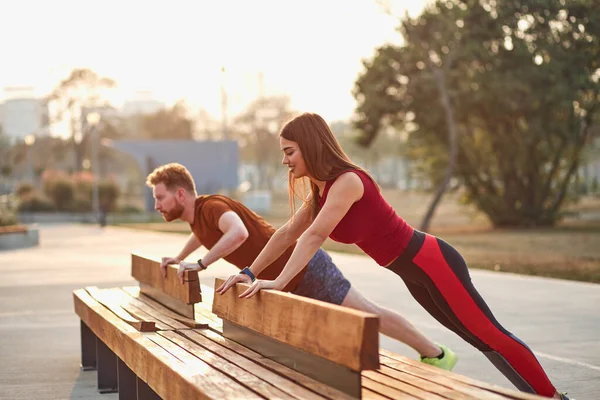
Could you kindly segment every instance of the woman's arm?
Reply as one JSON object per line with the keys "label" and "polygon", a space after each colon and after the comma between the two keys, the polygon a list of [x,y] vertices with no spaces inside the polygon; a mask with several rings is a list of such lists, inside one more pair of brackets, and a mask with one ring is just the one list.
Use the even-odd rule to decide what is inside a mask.
{"label": "woman's arm", "polygon": [[289,260],[280,275],[273,281],[257,281],[239,297],[251,297],[261,289],[271,288],[280,290],[286,286],[302,269],[307,264],[327,238],[346,214],[352,205],[362,197],[364,189],[361,179],[355,173],[346,173],[339,177],[331,187],[325,204],[312,224],[301,236]]}
{"label": "woman's arm", "polygon": [[[269,265],[275,261],[288,247],[295,242],[300,235],[307,229],[310,224],[310,212],[303,205],[294,216],[293,220],[289,221],[277,230],[272,236],[249,268],[256,277]],[[246,275],[237,274],[229,277],[215,292],[223,294],[232,286],[239,282],[249,282],[250,278]]]}
{"label": "woman's arm", "polygon": [[276,231],[262,250],[249,268],[254,275],[258,276],[266,267],[272,263],[302,235],[307,230],[311,223],[310,216],[310,210],[303,205],[296,213],[294,217]]}

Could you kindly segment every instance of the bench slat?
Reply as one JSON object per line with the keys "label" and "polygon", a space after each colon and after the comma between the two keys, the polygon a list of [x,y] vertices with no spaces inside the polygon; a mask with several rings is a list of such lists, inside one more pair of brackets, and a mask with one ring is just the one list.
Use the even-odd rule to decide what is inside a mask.
{"label": "bench slat", "polygon": [[198,303],[195,307],[195,311],[197,316],[199,316],[202,320],[206,320],[209,327],[217,332],[222,333],[223,331],[223,323],[221,319],[212,312],[212,306],[204,303]]}
{"label": "bench slat", "polygon": [[97,301],[106,307],[117,316],[140,332],[152,332],[156,330],[155,321],[149,321],[137,319],[124,310],[119,303],[118,298],[111,294],[96,287],[86,287],[86,291]]}
{"label": "bench slat", "polygon": [[[189,331],[182,334],[198,346],[207,349],[213,353],[255,375],[284,391],[287,398],[291,395],[305,399],[312,399],[316,400],[324,398],[285,378],[275,373],[231,350],[221,345],[194,331]],[[174,334],[165,334],[164,336],[171,338]]]}
{"label": "bench slat", "polygon": [[363,387],[361,392],[362,400],[387,400],[391,399],[391,398],[372,391]]}
{"label": "bench slat", "polygon": [[95,300],[84,290],[73,291],[75,311],[80,318],[94,333],[105,344],[142,380],[148,383],[155,392],[164,399],[176,398],[219,399],[226,398],[237,399],[241,398],[260,399],[256,394],[229,377],[210,367],[200,370],[194,370],[150,339],[160,335],[156,333],[141,333],[120,319]]}
{"label": "bench slat", "polygon": [[194,328],[206,328],[207,324],[179,315],[151,298],[141,293],[140,292],[139,287],[123,287],[122,290],[132,298],[132,304],[141,309],[149,313],[153,312],[159,314],[164,322],[177,328],[177,329]]}
{"label": "bench slat", "polygon": [[[190,353],[204,361],[208,364],[235,379],[259,394],[268,398],[293,399],[298,398],[282,390],[283,388],[278,388],[276,384],[271,382],[263,375],[264,369],[248,360],[244,359],[249,364],[251,364],[249,369],[240,359],[244,358],[239,356],[233,360],[220,352],[217,353],[175,332],[165,332],[160,335],[173,342],[182,349]],[[298,385],[293,385],[291,392],[293,393],[294,389],[298,389]],[[323,397],[318,396],[314,396],[315,399],[323,399]],[[227,349],[221,347],[221,351],[227,351]]]}
{"label": "bench slat", "polygon": [[201,301],[200,286],[197,271],[184,271],[184,282],[182,285],[177,275],[178,266],[170,265],[167,268],[167,277],[163,278],[160,268],[160,261],[132,252],[131,257],[132,277],[140,282],[145,284],[166,294],[186,304],[193,304]]}
{"label": "bench slat", "polygon": [[[325,397],[333,399],[348,400],[354,399],[352,397],[338,390],[317,381],[311,378],[261,355],[248,348],[228,339],[221,335],[210,330],[207,329],[203,330],[191,330],[181,331],[180,333],[194,341],[198,338],[199,335],[211,340],[211,341],[236,353],[269,370],[309,389],[313,392]],[[307,396],[311,393],[305,393]]]}
{"label": "bench slat", "polygon": [[381,395],[389,397],[393,399],[418,399],[425,400],[434,399],[438,400],[443,398],[433,395],[429,398],[427,393],[423,391],[414,390],[410,385],[405,385],[408,387],[406,391],[401,391],[396,388],[393,388],[375,381],[371,380],[367,378],[363,378],[363,388],[366,388]]}
{"label": "bench slat", "polygon": [[473,379],[459,374],[447,371],[406,358],[386,350],[380,349],[381,360],[383,364],[393,368],[399,363],[401,365],[410,365],[414,367],[432,372],[436,375],[442,376],[471,386],[475,388],[485,389],[486,390],[512,399],[529,400],[541,400],[546,398],[537,395],[504,388],[500,386],[491,384]]}
{"label": "bench slat", "polygon": [[423,382],[413,381],[405,378],[400,380],[397,380],[379,372],[380,371],[364,371],[362,375],[363,377],[363,384],[365,387],[369,387],[370,382],[373,381],[412,395],[416,397],[421,397],[434,400],[443,400],[444,398],[455,399],[451,396],[449,397],[445,394],[440,394],[436,385],[426,381],[430,385],[419,385]]}
{"label": "bench slat", "polygon": [[[224,294],[215,295],[213,301],[213,312],[221,318],[312,354],[326,359],[356,371],[379,368],[378,350],[379,344],[379,318],[375,315],[279,291],[261,291],[255,296],[249,299],[240,299],[239,295],[250,286],[239,283]],[[224,281],[218,277],[215,282],[215,287],[219,287]]]}
{"label": "bench slat", "polygon": [[403,377],[407,375],[411,375],[442,385],[467,396],[467,398],[475,398],[483,400],[505,400],[506,397],[457,381],[448,378],[435,372],[417,368],[408,364],[394,363],[394,365],[390,367],[386,365],[384,356],[381,360],[382,364],[380,371],[385,374],[396,378]]}

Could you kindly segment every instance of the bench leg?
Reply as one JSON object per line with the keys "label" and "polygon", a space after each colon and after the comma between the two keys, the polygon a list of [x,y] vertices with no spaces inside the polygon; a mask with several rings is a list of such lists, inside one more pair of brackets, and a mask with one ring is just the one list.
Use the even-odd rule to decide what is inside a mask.
{"label": "bench leg", "polygon": [[138,377],[137,380],[137,400],[161,400],[161,397],[145,382]]}
{"label": "bench leg", "polygon": [[96,339],[96,353],[98,377],[98,391],[101,393],[113,393],[118,391],[117,362],[117,358],[113,351],[108,348],[100,339]]}
{"label": "bench leg", "polygon": [[118,384],[119,400],[129,400],[137,398],[137,391],[136,376],[134,372],[119,358],[117,358],[118,369]]}
{"label": "bench leg", "polygon": [[80,320],[81,342],[81,368],[85,371],[92,370],[96,370],[96,336],[91,330],[84,322]]}

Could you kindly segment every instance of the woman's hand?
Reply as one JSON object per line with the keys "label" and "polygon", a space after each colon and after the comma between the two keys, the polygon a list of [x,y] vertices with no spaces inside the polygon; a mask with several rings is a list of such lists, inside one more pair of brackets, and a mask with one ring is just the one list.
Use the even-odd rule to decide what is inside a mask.
{"label": "woman's hand", "polygon": [[216,292],[220,294],[224,294],[228,289],[238,283],[247,283],[251,284],[252,282],[250,276],[249,276],[245,274],[241,274],[237,273],[239,274],[232,275],[220,286],[216,290]]}
{"label": "woman's hand", "polygon": [[250,287],[239,296],[241,298],[250,298],[252,297],[261,290],[265,289],[280,290],[282,289],[281,285],[275,280],[259,280],[257,279]]}
{"label": "woman's hand", "polygon": [[184,282],[184,271],[187,270],[199,270],[200,268],[198,264],[196,263],[190,263],[183,261],[179,262],[178,276],[182,285]]}

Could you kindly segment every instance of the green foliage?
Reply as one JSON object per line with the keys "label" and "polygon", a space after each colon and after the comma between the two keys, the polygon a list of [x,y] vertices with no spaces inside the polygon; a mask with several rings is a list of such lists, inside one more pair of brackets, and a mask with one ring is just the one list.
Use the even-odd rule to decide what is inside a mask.
{"label": "green foliage", "polygon": [[52,201],[42,195],[35,193],[25,200],[21,201],[17,207],[17,212],[49,212],[56,211],[56,208]]}
{"label": "green foliage", "polygon": [[366,72],[356,81],[355,93],[358,103],[356,127],[362,131],[361,144],[368,145],[383,130],[390,127],[409,133],[409,145],[415,161],[436,181],[447,163],[448,153],[447,122],[436,85],[436,73],[443,69],[459,135],[458,157],[455,175],[465,187],[467,197],[498,226],[522,226],[553,225],[560,217],[560,208],[566,198],[592,125],[597,117],[600,100],[600,10],[594,0],[546,0],[501,1],[473,0],[438,0],[415,19],[404,17],[400,29],[406,44],[402,47],[387,45],[380,47],[373,59],[365,61]]}
{"label": "green foliage", "polygon": [[35,188],[31,183],[27,182],[20,182],[16,188],[15,193],[18,199],[22,200],[27,198],[35,193]]}
{"label": "green foliage", "polygon": [[17,219],[15,214],[4,207],[0,207],[0,226],[6,226],[13,225],[17,224]]}
{"label": "green foliage", "polygon": [[44,185],[43,189],[45,194],[49,197],[56,207],[57,211],[70,211],[74,196],[74,186],[72,180],[67,177],[59,176],[44,181]]}

